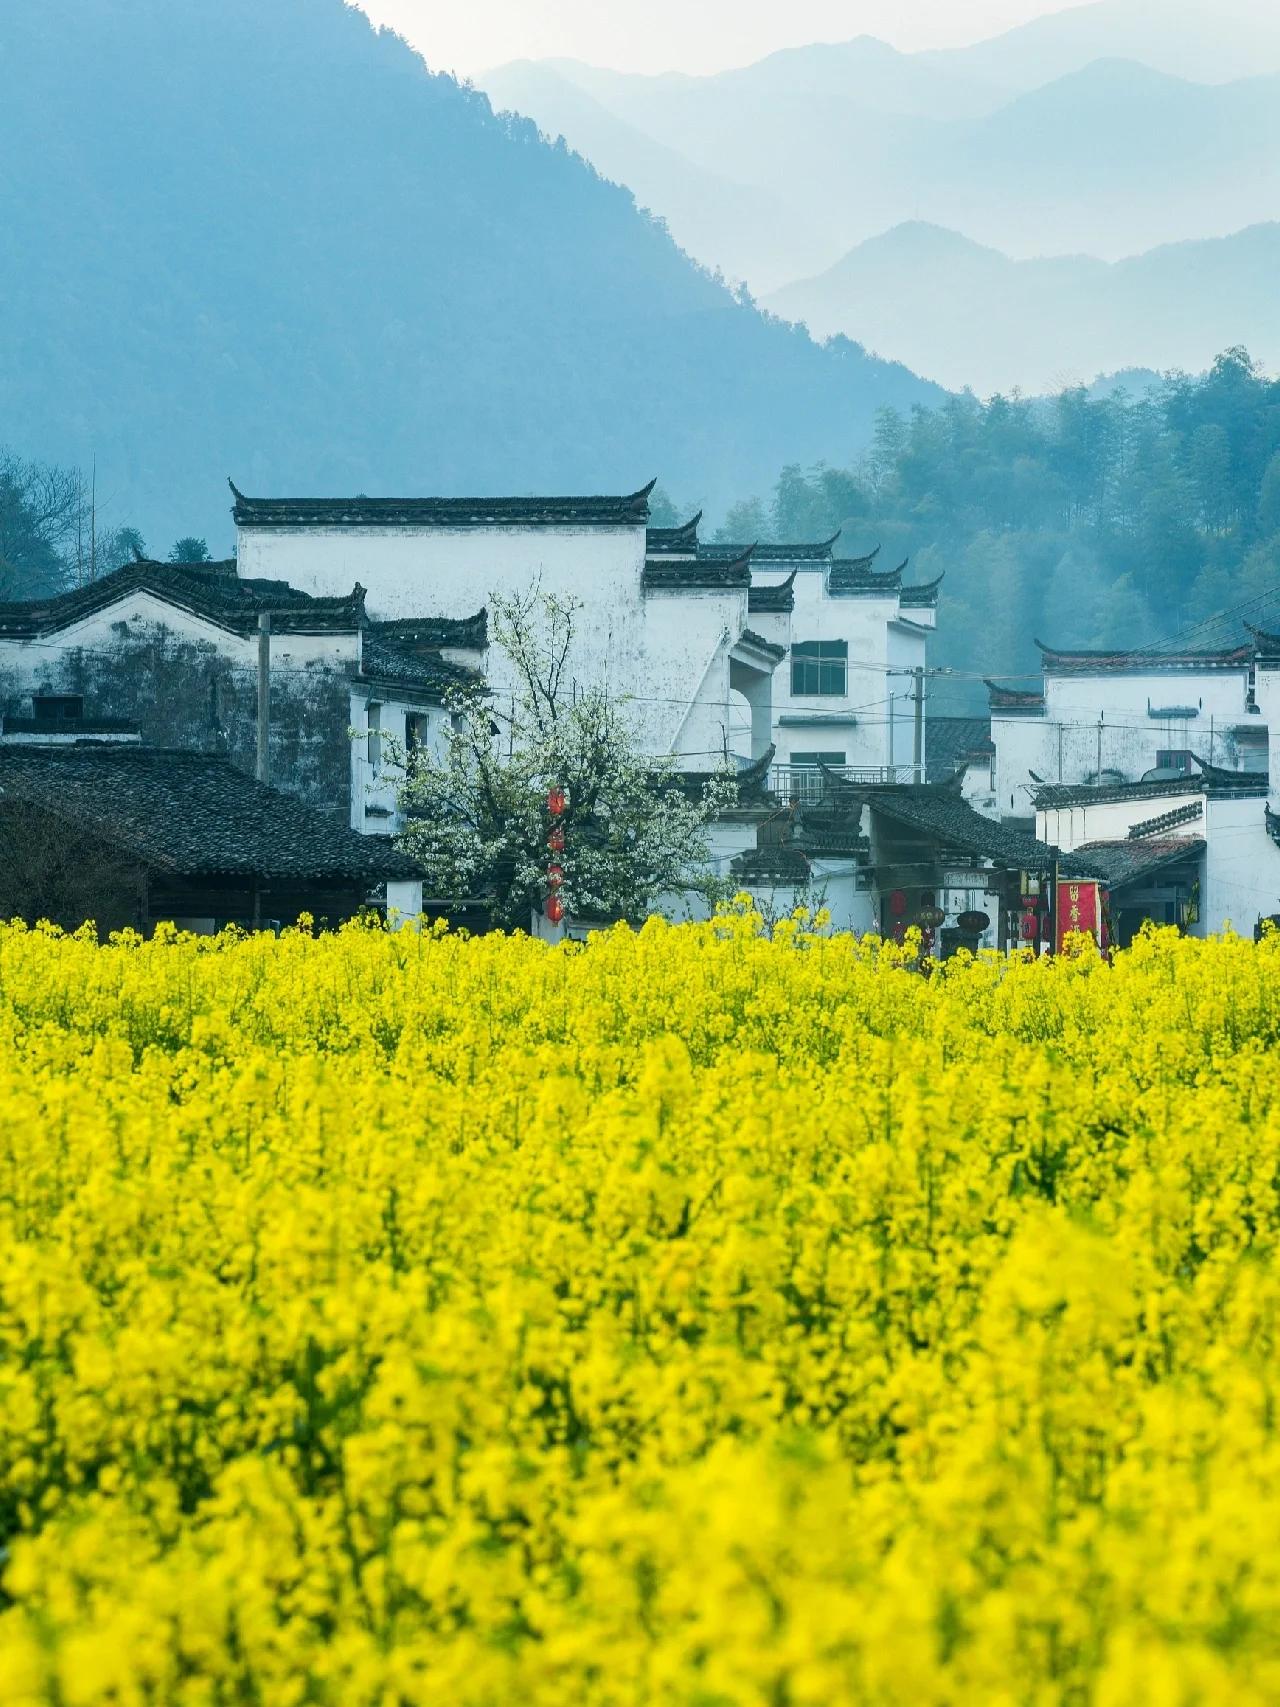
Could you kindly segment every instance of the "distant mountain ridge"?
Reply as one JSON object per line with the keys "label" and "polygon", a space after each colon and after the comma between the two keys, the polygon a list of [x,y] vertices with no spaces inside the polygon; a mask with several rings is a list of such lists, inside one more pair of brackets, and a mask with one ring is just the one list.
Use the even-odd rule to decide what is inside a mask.
{"label": "distant mountain ridge", "polygon": [[968,384],[983,394],[1017,387],[1034,394],[1124,367],[1204,369],[1228,345],[1244,344],[1271,366],[1280,365],[1280,222],[1257,225],[1226,238],[1169,245],[1111,264],[1081,255],[1018,262],[947,229],[909,221],[859,246],[824,274],[786,288],[765,299],[766,307],[826,338],[855,324],[869,347],[902,360],[954,389]]}
{"label": "distant mountain ridge", "polygon": [[0,289],[7,335],[0,342],[0,438],[25,455],[98,465],[100,495],[153,539],[205,532],[216,552],[229,541],[225,474],[262,493],[630,491],[657,472],[669,488],[713,507],[766,483],[783,461],[846,456],[868,437],[877,407],[934,400],[937,389],[847,343],[828,349],[754,310],[692,264],[629,197],[522,123],[495,118],[485,97],[427,70],[418,56],[337,0],[7,0],[0,12]]}
{"label": "distant mountain ridge", "polygon": [[[484,80],[496,103],[530,115],[549,135],[560,135],[619,183],[643,182],[645,203],[670,220],[678,240],[699,259],[743,277],[761,294],[832,264],[849,248],[910,217],[948,226],[1019,258],[1083,251],[1111,260],[1165,243],[1227,234],[1280,215],[1280,73],[1203,85],[1122,57],[1097,58],[1025,90],[970,76],[947,83],[955,98],[932,100],[925,83],[940,76],[934,63],[857,43],[810,51],[826,73],[798,83],[795,55],[776,56],[746,70],[708,78],[647,78],[527,64],[495,71]],[[734,202],[711,224],[690,216],[681,160],[695,172],[734,180]],[[601,130],[605,114],[666,151],[662,167]],[[885,52],[900,76],[877,76],[874,61]],[[594,123],[574,103],[586,88]],[[842,84],[831,68],[838,62],[850,71]]]}

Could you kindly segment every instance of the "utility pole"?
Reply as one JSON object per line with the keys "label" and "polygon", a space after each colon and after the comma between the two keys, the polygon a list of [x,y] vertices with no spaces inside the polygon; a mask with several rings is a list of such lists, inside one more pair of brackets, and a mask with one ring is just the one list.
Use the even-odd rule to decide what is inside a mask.
{"label": "utility pole", "polygon": [[913,782],[918,785],[924,782],[924,666],[917,666],[913,668],[914,690],[913,778]]}
{"label": "utility pole", "polygon": [[94,582],[96,578],[96,452],[92,460],[91,479],[90,540],[90,583]]}
{"label": "utility pole", "polygon": [[256,775],[259,782],[266,784],[270,779],[269,750],[270,716],[270,662],[271,618],[269,612],[260,612],[258,619],[258,640],[257,749]]}
{"label": "utility pole", "polygon": [[1101,788],[1102,772],[1102,745],[1103,717],[1100,713],[1097,729],[1097,754],[1095,780],[1095,786]]}

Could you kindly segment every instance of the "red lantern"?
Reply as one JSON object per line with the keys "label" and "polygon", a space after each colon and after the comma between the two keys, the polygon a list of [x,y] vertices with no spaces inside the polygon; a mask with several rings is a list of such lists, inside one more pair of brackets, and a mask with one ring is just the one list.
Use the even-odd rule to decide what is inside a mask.
{"label": "red lantern", "polygon": [[563,867],[557,864],[553,864],[548,867],[547,878],[549,887],[555,891],[563,886],[565,874]]}
{"label": "red lantern", "polygon": [[546,904],[545,914],[549,922],[553,925],[559,925],[564,917],[564,905],[558,894],[552,894]]}
{"label": "red lantern", "polygon": [[900,917],[906,913],[908,905],[908,899],[906,893],[900,889],[892,892],[889,898],[889,910],[896,917]]}
{"label": "red lantern", "polygon": [[567,801],[565,790],[561,786],[556,786],[549,791],[547,799],[547,807],[551,816],[556,817],[562,816],[566,809]]}
{"label": "red lantern", "polygon": [[1033,942],[1037,941],[1039,937],[1039,922],[1035,912],[1023,913],[1021,924],[1021,934],[1024,941]]}
{"label": "red lantern", "polygon": [[557,825],[549,834],[547,840],[547,846],[550,851],[557,853],[563,852],[566,845],[564,829]]}

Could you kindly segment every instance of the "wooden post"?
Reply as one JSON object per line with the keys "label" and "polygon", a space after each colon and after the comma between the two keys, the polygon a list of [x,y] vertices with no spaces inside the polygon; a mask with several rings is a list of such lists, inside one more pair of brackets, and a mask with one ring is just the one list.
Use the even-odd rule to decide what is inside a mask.
{"label": "wooden post", "polygon": [[913,782],[918,785],[924,782],[923,758],[924,754],[924,669],[921,665],[913,668],[914,684]]}
{"label": "wooden post", "polygon": [[269,612],[261,612],[258,619],[259,649],[258,656],[257,745],[256,775],[259,782],[266,784],[270,781],[269,739],[270,729],[270,653],[271,619]]}

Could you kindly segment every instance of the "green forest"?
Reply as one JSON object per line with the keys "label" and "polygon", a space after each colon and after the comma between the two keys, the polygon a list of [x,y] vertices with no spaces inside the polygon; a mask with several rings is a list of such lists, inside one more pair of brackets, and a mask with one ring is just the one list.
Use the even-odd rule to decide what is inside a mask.
{"label": "green forest", "polygon": [[978,676],[1035,672],[1040,661],[1033,641],[1086,648],[1138,646],[1185,633],[1188,645],[1210,644],[1225,627],[1205,620],[1258,599],[1239,615],[1252,617],[1280,581],[1280,382],[1266,377],[1244,349],[1230,349],[1203,376],[1171,375],[1139,396],[1068,390],[1052,398],[952,396],[939,407],[880,411],[872,447],[851,468],[786,466],[768,499],[749,498],[730,509],[722,539],[821,539],[842,528],[841,553],[858,556],[879,543],[886,568],[910,558],[909,582],[946,574],[931,661],[971,678],[963,699],[975,701]]}

